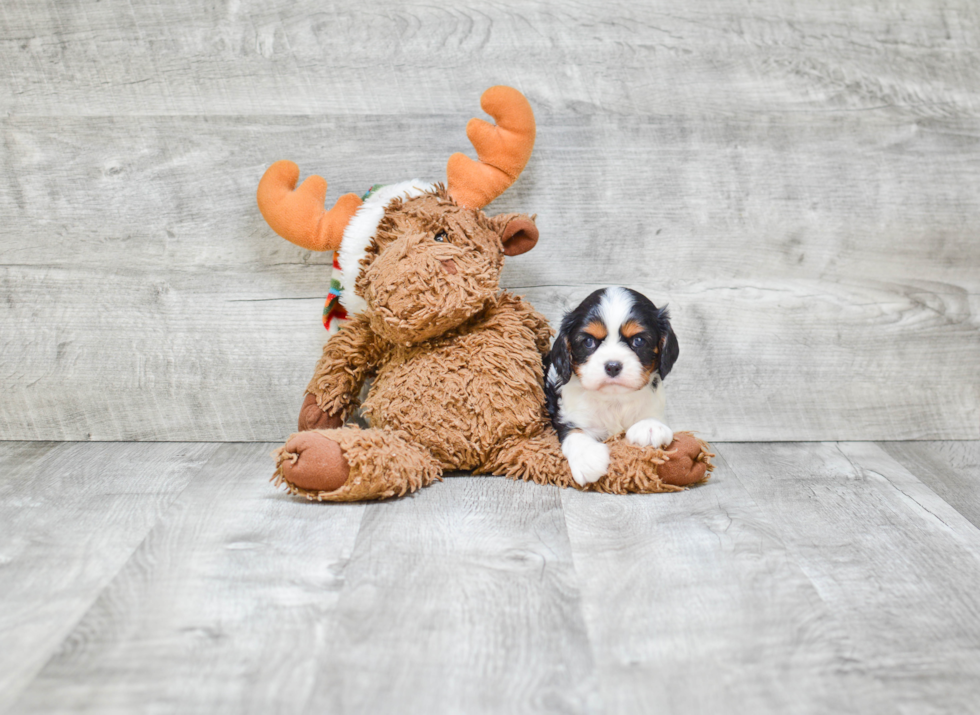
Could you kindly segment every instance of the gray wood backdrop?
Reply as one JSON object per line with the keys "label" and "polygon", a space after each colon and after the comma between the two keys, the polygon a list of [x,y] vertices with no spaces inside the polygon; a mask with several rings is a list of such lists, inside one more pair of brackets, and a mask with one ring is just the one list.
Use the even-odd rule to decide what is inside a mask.
{"label": "gray wood backdrop", "polygon": [[630,2],[388,2],[3,0],[0,20],[0,439],[278,440],[289,433],[325,334],[319,322],[331,257],[302,251],[273,235],[254,206],[254,187],[268,163],[286,157],[331,181],[330,195],[415,176],[440,181],[448,155],[469,148],[463,129],[485,87],[509,83],[526,93],[540,122],[536,150],[521,180],[490,210],[537,212],[543,240],[532,254],[509,260],[503,283],[527,296],[553,321],[597,286],[624,283],[672,306],[682,357],[667,382],[670,422],[717,440],[953,439],[980,438],[980,5],[972,0],[877,1],[737,0]]}

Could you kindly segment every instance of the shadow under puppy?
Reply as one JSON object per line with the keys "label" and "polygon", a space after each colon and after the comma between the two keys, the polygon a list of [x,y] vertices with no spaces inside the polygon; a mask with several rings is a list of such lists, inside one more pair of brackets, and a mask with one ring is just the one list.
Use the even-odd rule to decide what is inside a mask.
{"label": "shadow under puppy", "polygon": [[609,472],[610,452],[605,440],[624,431],[627,442],[638,446],[667,447],[674,438],[673,431],[664,423],[665,397],[662,383],[678,357],[679,347],[666,308],[658,308],[645,296],[629,288],[610,287],[595,291],[565,317],[546,362],[546,404],[574,479],[581,487],[595,482]]}

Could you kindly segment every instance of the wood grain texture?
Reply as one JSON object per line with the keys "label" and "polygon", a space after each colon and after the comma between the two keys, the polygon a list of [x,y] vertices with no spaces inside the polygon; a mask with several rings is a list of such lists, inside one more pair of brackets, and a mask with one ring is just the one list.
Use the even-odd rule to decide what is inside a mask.
{"label": "wood grain texture", "polygon": [[215,453],[98,598],[13,707],[13,713],[49,712],[68,707],[72,712],[127,713],[138,711],[197,713],[246,713],[297,712],[320,677],[311,656],[318,645],[332,638],[326,618],[336,604],[364,505],[342,505],[328,509],[275,491],[268,482],[271,444],[209,446]]}
{"label": "wood grain texture", "polygon": [[488,477],[457,477],[432,486],[413,497],[369,506],[345,575],[330,646],[318,656],[316,671],[323,674],[309,703],[309,711],[367,713],[451,713],[598,712],[601,708],[558,489]]}
{"label": "wood grain texture", "polygon": [[668,382],[670,420],[714,439],[980,439],[980,250],[973,219],[980,210],[980,8],[968,0],[882,3],[715,0],[687,9],[663,2],[552,5],[534,2],[438,6],[417,2],[327,7],[315,3],[59,2],[9,1],[0,13],[0,218],[0,437],[8,439],[277,440],[289,433],[323,337],[319,320],[330,258],[294,248],[268,230],[253,203],[258,177],[274,159],[289,158],[330,180],[330,196],[412,176],[441,180],[447,156],[468,146],[462,130],[485,86],[506,81],[526,92],[540,121],[535,153],[519,182],[490,210],[536,212],[543,237],[536,251],[508,262],[503,283],[525,293],[553,321],[595,287],[623,283],[671,304],[681,344],[681,359]]}
{"label": "wood grain texture", "polygon": [[0,650],[0,713],[6,709],[56,652],[109,582],[126,563],[157,520],[217,449],[217,445],[157,444],[67,444],[0,442],[0,630],[3,646]]}
{"label": "wood grain texture", "polygon": [[951,442],[929,442],[911,443],[895,442],[878,444],[881,448],[945,501],[980,529],[980,442],[972,441]]}
{"label": "wood grain texture", "polygon": [[52,115],[75,114],[383,114],[426,113],[443,106],[453,112],[470,110],[472,97],[491,84],[514,80],[543,107],[586,114],[604,111],[708,114],[755,113],[784,109],[902,107],[912,113],[943,114],[978,110],[974,78],[958,72],[980,47],[980,12],[970,0],[936,0],[914,3],[835,0],[816,4],[789,0],[713,0],[684,7],[667,1],[548,4],[507,0],[489,5],[471,0],[441,6],[417,0],[359,5],[247,0],[202,5],[184,1],[148,3],[111,0],[72,3],[7,0],[0,18],[10,91],[3,96],[0,114]]}
{"label": "wood grain texture", "polygon": [[[280,155],[275,134],[252,121],[157,120],[113,121],[154,146],[144,166],[135,163],[124,180],[98,166],[116,147],[120,130],[107,134],[101,120],[64,121],[16,175],[23,208],[6,205],[25,220],[3,226],[0,319],[5,337],[2,375],[9,397],[0,406],[0,434],[8,438],[117,439],[260,439],[284,436],[292,429],[299,400],[324,336],[318,322],[330,257],[303,252],[272,235],[250,203],[251,189],[262,169],[261,155]],[[570,212],[560,188],[538,188],[533,179],[520,185],[499,208],[537,207],[543,238],[537,251],[509,262],[503,282],[528,296],[553,322],[594,288],[610,283],[628,284],[672,306],[682,357],[668,384],[670,417],[677,426],[698,429],[710,439],[907,438],[976,437],[980,426],[980,398],[973,367],[980,359],[980,336],[976,323],[977,283],[966,267],[980,265],[976,241],[953,242],[940,254],[926,234],[910,239],[902,257],[880,262],[874,254],[890,254],[888,236],[878,236],[876,248],[855,240],[836,255],[821,246],[828,234],[810,233],[788,254],[780,233],[745,230],[737,251],[721,214],[713,231],[679,233],[668,252],[636,224],[637,218],[592,204]],[[281,128],[297,147],[310,132],[326,141],[327,130],[304,121]],[[590,237],[610,232],[641,239],[614,243],[590,262]],[[341,133],[367,143],[378,124],[368,127],[347,123]],[[360,169],[362,186],[398,170],[390,166]],[[53,201],[38,178],[66,171]],[[447,119],[420,123],[432,140],[447,132]],[[749,232],[770,246],[748,256],[743,251]],[[167,136],[195,136],[178,158]],[[219,167],[203,175],[197,155],[211,152]],[[306,166],[318,166],[315,150],[292,156]],[[949,204],[938,219],[960,221],[958,206]],[[589,133],[572,126],[563,134],[584,143]],[[574,161],[565,161],[554,176],[574,175]],[[339,174],[351,173],[356,154],[351,152]],[[921,211],[940,199],[935,194],[922,197]],[[115,208],[108,228],[103,219],[106,202]],[[23,144],[27,123],[20,124],[16,146]],[[850,205],[833,211],[860,213],[861,205]],[[213,176],[237,177],[216,187]],[[814,263],[806,265],[808,246],[813,245]],[[562,157],[559,146],[540,148]],[[46,202],[51,211],[32,216]],[[828,137],[812,156],[831,145]],[[65,154],[79,157],[65,167]],[[705,264],[705,247],[715,252]]]}
{"label": "wood grain texture", "polygon": [[594,712],[599,706],[557,490],[487,478],[455,478],[413,497],[377,505],[323,505],[274,493],[264,478],[269,466],[261,445],[225,445],[169,511],[12,709],[13,713],[47,712],[69,702],[73,712],[126,713],[145,709],[186,713],[291,712]]}
{"label": "wood grain texture", "polygon": [[[976,592],[980,571],[980,530],[893,457],[872,443],[720,444],[717,471],[707,484],[680,494],[621,496],[589,494],[487,477],[453,477],[404,499],[369,505],[316,504],[275,491],[269,483],[271,444],[71,444],[0,442],[0,713],[536,712],[609,713],[953,713],[970,712],[980,697],[980,612]],[[976,453],[961,444],[936,444],[949,463],[970,471]]]}
{"label": "wood grain texture", "polygon": [[[314,275],[299,268],[270,274],[224,274],[216,272],[123,273],[112,276],[98,269],[12,269],[1,270],[0,283],[18,296],[12,309],[24,329],[15,331],[22,339],[5,343],[2,370],[6,383],[15,385],[0,404],[0,434],[5,438],[23,436],[36,439],[47,432],[74,439],[254,440],[271,435],[284,437],[294,430],[304,390],[325,332],[317,319],[323,301],[297,299],[284,294],[283,275],[293,275],[309,286]],[[52,321],[43,314],[57,313]]]}
{"label": "wood grain texture", "polygon": [[980,531],[876,445],[868,443],[829,444],[727,444],[720,447],[733,478],[737,478],[757,502],[765,506],[786,547],[852,638],[844,673],[857,673],[882,685],[891,705],[880,710],[932,713],[968,712],[980,698],[980,661],[977,657],[980,628],[976,583],[980,582]]}
{"label": "wood grain texture", "polygon": [[564,491],[563,501],[598,678],[609,713],[659,712],[667,713],[776,713],[877,712],[887,699],[879,685],[848,665],[854,645],[832,607],[827,605],[783,543],[763,504],[753,500],[719,457],[717,471],[706,485],[675,495],[628,498]]}
{"label": "wood grain texture", "polygon": [[[289,295],[301,285],[311,294],[319,290],[320,270],[293,267],[251,274],[182,272],[106,275],[97,269],[0,269],[0,284],[17,294],[16,305],[0,309],[26,339],[5,344],[2,375],[10,386],[0,407],[0,436],[38,439],[53,434],[66,439],[253,440],[293,432],[301,398],[325,334],[318,321],[321,298]],[[975,337],[954,320],[943,319],[910,297],[858,286],[821,297],[825,312],[814,309],[814,299],[791,284],[769,289],[678,289],[669,294],[682,356],[667,382],[669,422],[676,428],[696,429],[709,438],[765,434],[773,439],[849,435],[915,439],[973,435],[980,413],[973,358]],[[533,289],[522,291],[553,322],[595,286]],[[873,341],[867,335],[868,320],[878,320],[880,327]],[[880,302],[857,303],[872,292]]]}

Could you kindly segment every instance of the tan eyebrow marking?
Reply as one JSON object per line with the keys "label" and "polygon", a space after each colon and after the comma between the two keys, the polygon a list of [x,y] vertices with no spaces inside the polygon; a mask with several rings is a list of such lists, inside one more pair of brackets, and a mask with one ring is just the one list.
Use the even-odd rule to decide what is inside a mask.
{"label": "tan eyebrow marking", "polygon": [[606,338],[608,332],[605,325],[601,322],[597,320],[592,320],[584,329],[584,331],[598,340],[602,340]]}
{"label": "tan eyebrow marking", "polygon": [[640,333],[644,332],[644,328],[640,324],[633,320],[629,320],[624,323],[620,329],[622,336],[626,338],[630,338]]}

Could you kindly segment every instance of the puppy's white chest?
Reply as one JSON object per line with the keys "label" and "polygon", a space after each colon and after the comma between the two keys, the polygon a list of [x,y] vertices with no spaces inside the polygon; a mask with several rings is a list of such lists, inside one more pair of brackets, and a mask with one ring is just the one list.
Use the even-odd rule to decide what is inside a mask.
{"label": "puppy's white chest", "polygon": [[622,395],[606,395],[583,388],[577,377],[573,375],[570,381],[563,387],[560,398],[563,418],[596,439],[603,440],[611,436],[625,431],[640,420],[651,419],[663,420],[665,409],[665,397],[662,385],[646,388]]}

